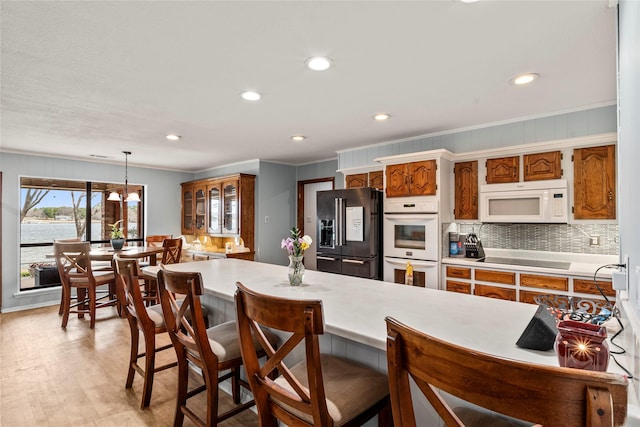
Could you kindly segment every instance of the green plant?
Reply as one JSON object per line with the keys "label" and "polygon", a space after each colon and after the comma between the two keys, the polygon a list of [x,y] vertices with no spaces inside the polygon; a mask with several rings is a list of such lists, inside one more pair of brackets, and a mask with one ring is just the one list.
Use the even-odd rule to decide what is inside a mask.
{"label": "green plant", "polygon": [[122,228],[118,225],[123,221],[121,220],[109,225],[111,228],[111,239],[122,239],[124,238],[124,234]]}

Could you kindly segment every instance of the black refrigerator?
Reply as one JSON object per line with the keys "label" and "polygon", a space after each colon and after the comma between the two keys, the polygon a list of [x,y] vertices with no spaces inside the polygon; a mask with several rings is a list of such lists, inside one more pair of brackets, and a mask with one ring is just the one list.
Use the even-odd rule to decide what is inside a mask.
{"label": "black refrigerator", "polygon": [[317,192],[318,235],[316,239],[317,245],[317,269],[321,271],[374,279],[382,280],[382,194],[377,188],[363,188],[321,191]]}

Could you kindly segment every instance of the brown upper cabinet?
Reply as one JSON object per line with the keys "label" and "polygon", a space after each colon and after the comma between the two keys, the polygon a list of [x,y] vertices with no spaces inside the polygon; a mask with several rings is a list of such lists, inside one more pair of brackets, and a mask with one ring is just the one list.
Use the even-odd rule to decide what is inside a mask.
{"label": "brown upper cabinet", "polygon": [[196,182],[182,183],[182,225],[181,230],[182,234],[201,234],[205,232],[206,212],[206,184]]}
{"label": "brown upper cabinet", "polygon": [[386,197],[420,196],[425,195],[435,195],[437,190],[436,179],[436,175],[437,165],[436,160],[428,160],[424,161],[399,164],[386,166]]}
{"label": "brown upper cabinet", "polygon": [[491,159],[487,159],[486,164],[486,181],[488,184],[501,183],[510,183],[519,181],[519,156],[511,156],[509,157]]}
{"label": "brown upper cabinet", "polygon": [[230,176],[200,180],[182,184],[182,225],[181,229],[183,234],[208,235],[216,237],[230,237],[239,236],[244,240],[244,246],[254,250],[255,214],[255,197],[254,193],[255,175],[237,174]]}
{"label": "brown upper cabinet", "polygon": [[384,174],[382,170],[378,171],[375,171],[369,172],[369,186],[377,189],[381,191],[384,189]]}
{"label": "brown upper cabinet", "polygon": [[563,173],[561,166],[562,154],[560,151],[555,151],[551,152],[530,154],[523,155],[524,181],[546,180],[553,179],[560,179]]}
{"label": "brown upper cabinet", "polygon": [[574,168],[574,219],[616,219],[616,210],[615,191],[616,187],[615,176],[615,145],[575,149],[573,154]]}
{"label": "brown upper cabinet", "polygon": [[463,162],[455,163],[454,168],[454,176],[455,200],[454,215],[456,219],[478,219],[478,161]]}
{"label": "brown upper cabinet", "polygon": [[373,171],[368,173],[353,174],[345,176],[345,183],[347,189],[351,188],[372,187],[383,191],[383,171]]}

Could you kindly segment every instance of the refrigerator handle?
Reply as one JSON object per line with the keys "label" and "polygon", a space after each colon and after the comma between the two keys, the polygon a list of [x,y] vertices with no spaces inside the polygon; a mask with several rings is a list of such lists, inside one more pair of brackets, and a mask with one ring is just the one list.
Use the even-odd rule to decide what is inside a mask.
{"label": "refrigerator handle", "polygon": [[345,244],[345,231],[344,226],[345,228],[344,207],[344,200],[343,198],[339,198],[339,216],[340,214],[339,221],[339,245],[342,246]]}
{"label": "refrigerator handle", "polygon": [[335,197],[334,202],[334,218],[335,226],[333,238],[334,240],[334,247],[339,246],[341,241],[340,234],[341,227],[340,226],[339,207],[339,203],[340,199]]}

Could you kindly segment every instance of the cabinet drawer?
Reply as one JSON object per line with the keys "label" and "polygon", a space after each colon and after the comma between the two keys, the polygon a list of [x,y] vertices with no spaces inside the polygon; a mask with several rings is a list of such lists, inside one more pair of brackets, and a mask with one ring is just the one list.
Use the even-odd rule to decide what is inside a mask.
{"label": "cabinet drawer", "polygon": [[504,288],[492,286],[475,284],[475,295],[505,300],[516,301],[516,290],[514,289]]}
{"label": "cabinet drawer", "polygon": [[447,277],[450,277],[466,279],[471,279],[471,269],[469,268],[455,267],[450,266],[446,267],[446,273]]}
{"label": "cabinet drawer", "polygon": [[[475,269],[475,280],[480,281],[498,283],[511,285],[515,285],[515,272],[509,272],[489,270],[485,270]],[[515,294],[514,299],[515,301]]]}
{"label": "cabinet drawer", "polygon": [[[600,295],[600,293],[592,280],[574,279],[573,284],[574,292],[579,293],[584,293]],[[605,295],[615,297],[615,290],[613,290],[611,281],[598,281],[597,283],[602,289]]]}
{"label": "cabinet drawer", "polygon": [[564,291],[568,291],[568,278],[564,277],[548,276],[535,275],[527,274],[520,274],[520,286],[557,290]]}
{"label": "cabinet drawer", "polygon": [[519,295],[519,301],[525,303],[533,304],[537,304],[534,299],[536,296],[543,295],[549,295],[548,293],[535,291],[525,290],[520,290]]}
{"label": "cabinet drawer", "polygon": [[471,284],[469,283],[458,282],[452,281],[447,280],[446,285],[446,290],[452,292],[462,293],[467,294],[471,294]]}

